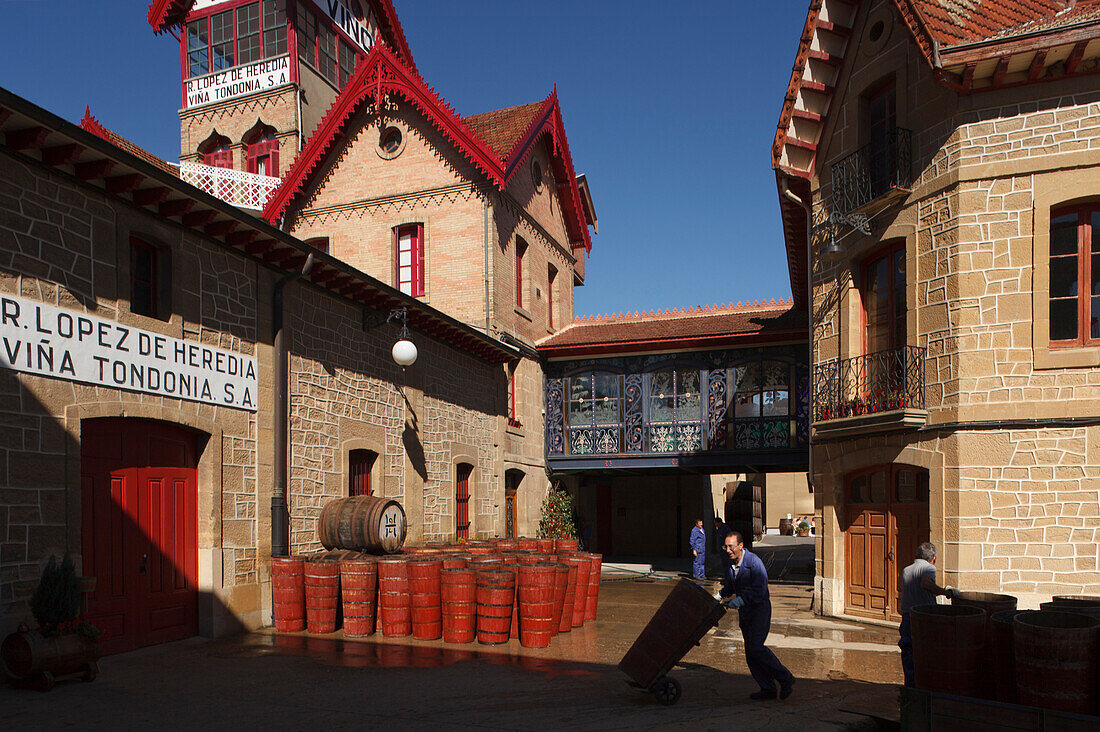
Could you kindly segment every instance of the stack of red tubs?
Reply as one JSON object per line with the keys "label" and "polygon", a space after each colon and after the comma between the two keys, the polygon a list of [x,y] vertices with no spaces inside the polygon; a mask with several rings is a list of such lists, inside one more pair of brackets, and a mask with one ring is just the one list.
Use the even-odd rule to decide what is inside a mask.
{"label": "stack of red tubs", "polygon": [[420,641],[441,639],[448,643],[504,643],[518,637],[521,647],[546,648],[554,635],[577,628],[596,618],[602,561],[601,555],[578,551],[576,539],[503,539],[454,545],[435,543],[407,548],[403,554],[378,557],[345,551],[302,557],[272,558],[273,613],[276,632],[333,633],[342,620],[346,637],[363,637],[378,632],[387,637],[412,636]]}

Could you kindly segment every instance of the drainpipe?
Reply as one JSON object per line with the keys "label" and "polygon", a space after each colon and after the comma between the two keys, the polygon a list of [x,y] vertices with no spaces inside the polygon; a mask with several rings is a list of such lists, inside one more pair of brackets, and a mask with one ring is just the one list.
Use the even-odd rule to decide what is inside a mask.
{"label": "drainpipe", "polygon": [[274,285],[272,318],[273,328],[273,343],[276,378],[274,398],[274,483],[271,501],[271,555],[276,557],[289,555],[289,515],[287,498],[288,454],[288,357],[284,332],[284,289],[287,284],[309,274],[314,262],[314,256],[310,252],[301,270],[281,277]]}
{"label": "drainpipe", "polygon": [[809,367],[808,374],[809,409],[808,442],[808,456],[807,473],[808,487],[812,493],[814,488],[812,425],[813,419],[814,374],[813,351],[814,324],[813,319],[813,293],[811,247],[812,214],[810,206],[790,190],[784,179],[782,195],[802,208],[806,215],[807,236],[806,247],[806,284],[808,331],[809,335],[808,344]]}
{"label": "drainpipe", "polygon": [[485,331],[486,335],[490,335],[490,288],[489,265],[489,204],[487,195],[483,200],[483,231],[484,259],[483,263],[484,269],[484,291],[485,313]]}

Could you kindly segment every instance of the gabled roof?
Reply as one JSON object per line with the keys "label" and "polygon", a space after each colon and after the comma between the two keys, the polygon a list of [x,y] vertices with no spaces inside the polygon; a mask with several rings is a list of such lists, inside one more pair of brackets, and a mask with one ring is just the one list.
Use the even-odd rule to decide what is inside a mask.
{"label": "gabled roof", "polygon": [[242,255],[282,273],[298,275],[310,255],[315,260],[311,270],[302,278],[315,286],[370,310],[386,312],[406,307],[408,326],[473,354],[490,363],[509,363],[520,357],[518,350],[304,243],[255,216],[202,191],[110,139],[74,125],[0,87],[0,148],[33,164],[39,164],[136,208],[142,209],[162,220],[195,231]]}
{"label": "gabled roof", "polygon": [[670,350],[776,342],[807,341],[805,314],[795,309],[790,299],[756,302],[608,315],[591,316],[580,318],[556,333],[538,342],[535,347],[544,357],[573,357],[598,353],[614,353]]}
{"label": "gabled roof", "polygon": [[[415,63],[395,9],[391,0],[367,0],[373,10],[381,27],[383,38],[397,49],[397,53],[415,69]],[[176,27],[181,27],[195,4],[195,0],[153,0],[148,7],[147,19],[156,34],[167,32]]]}
{"label": "gabled roof", "polygon": [[85,114],[80,123],[81,128],[94,134],[108,141],[122,149],[158,167],[175,176],[179,175],[178,168],[170,164],[166,161],[105,127],[90,113],[90,108],[86,106]]}
{"label": "gabled roof", "polygon": [[[547,137],[552,152],[551,160],[571,247],[592,250],[585,207],[579,191],[555,90],[542,102],[500,111],[506,113],[495,117],[490,113],[463,119],[421,78],[414,68],[406,64],[383,43],[377,43],[361,62],[264,208],[263,217],[275,223],[305,192],[335,149],[346,140],[347,127],[364,104],[372,103],[377,110],[386,94],[398,95],[412,105],[465,157],[498,189],[504,190],[537,142]],[[480,135],[477,128],[487,132],[492,144]],[[527,127],[517,134],[516,130],[524,120]]]}

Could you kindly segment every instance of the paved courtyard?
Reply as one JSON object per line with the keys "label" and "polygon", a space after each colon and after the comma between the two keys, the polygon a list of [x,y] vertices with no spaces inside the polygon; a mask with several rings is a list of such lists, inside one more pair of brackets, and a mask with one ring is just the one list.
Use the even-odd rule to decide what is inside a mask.
{"label": "paved courtyard", "polygon": [[684,689],[677,705],[662,708],[651,695],[632,690],[616,665],[671,588],[671,579],[624,575],[604,578],[598,620],[553,640],[550,649],[523,649],[514,639],[504,646],[457,645],[399,639],[344,640],[340,633],[322,637],[259,632],[222,640],[193,639],[102,659],[100,677],[94,683],[65,682],[49,693],[0,688],[0,729],[209,729],[334,730],[371,728],[394,729],[647,729],[824,730],[873,728],[870,719],[845,709],[895,709],[900,669],[894,630],[815,617],[810,611],[810,588],[800,585],[773,586],[775,618],[769,644],[800,680],[788,701],[753,702],[747,695],[756,688],[747,670],[733,611],[672,672]]}

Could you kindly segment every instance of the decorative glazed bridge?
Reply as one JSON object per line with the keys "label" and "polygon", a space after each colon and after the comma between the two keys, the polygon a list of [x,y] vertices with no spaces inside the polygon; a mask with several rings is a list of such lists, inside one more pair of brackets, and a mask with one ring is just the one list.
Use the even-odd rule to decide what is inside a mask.
{"label": "decorative glazed bridge", "polygon": [[282,182],[281,178],[250,173],[233,169],[216,167],[198,163],[182,161],[179,167],[180,178],[203,191],[232,205],[247,209],[262,210],[267,201]]}

